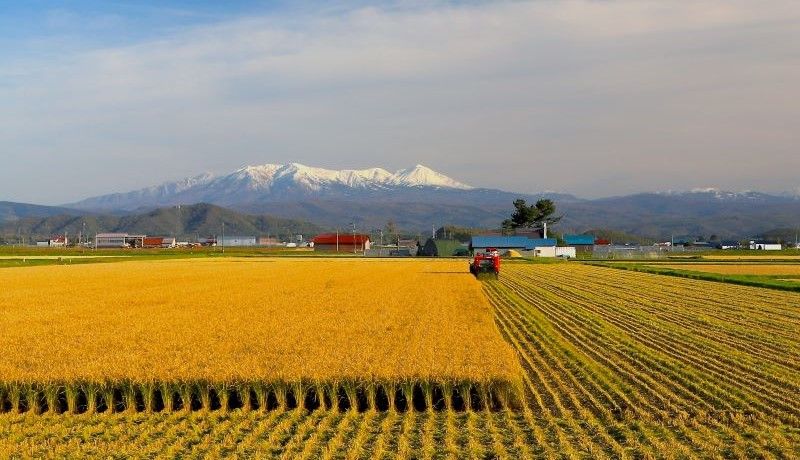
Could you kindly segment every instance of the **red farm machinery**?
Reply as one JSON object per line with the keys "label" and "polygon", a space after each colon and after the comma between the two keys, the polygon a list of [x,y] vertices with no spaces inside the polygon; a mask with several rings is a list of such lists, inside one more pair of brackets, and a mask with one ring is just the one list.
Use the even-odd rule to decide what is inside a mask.
{"label": "red farm machinery", "polygon": [[476,252],[472,261],[469,266],[470,271],[476,278],[480,279],[482,275],[491,275],[493,274],[496,279],[499,277],[500,267],[500,254],[496,248],[486,248],[486,250],[482,252]]}

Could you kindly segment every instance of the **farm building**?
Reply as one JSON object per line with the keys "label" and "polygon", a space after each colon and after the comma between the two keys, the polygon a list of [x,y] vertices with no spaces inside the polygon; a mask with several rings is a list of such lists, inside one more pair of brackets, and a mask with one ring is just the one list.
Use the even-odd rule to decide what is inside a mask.
{"label": "farm building", "polygon": [[40,247],[64,247],[68,245],[68,239],[66,235],[57,235],[59,236],[54,236],[47,240],[43,241],[37,241],[36,245]]}
{"label": "farm building", "polygon": [[[556,238],[529,238],[526,236],[473,236],[469,246],[470,251],[477,252],[485,251],[488,248],[497,248],[501,253],[512,249],[519,251],[531,251],[542,250],[542,248],[555,248],[557,244]],[[555,255],[555,250],[553,250],[553,258]]]}
{"label": "farm building", "polygon": [[752,250],[783,250],[782,244],[778,243],[769,242],[761,240],[751,240],[749,243],[749,248]]}
{"label": "farm building", "polygon": [[170,237],[149,237],[145,236],[142,242],[142,248],[173,248],[177,246],[176,238]]}
{"label": "farm building", "polygon": [[226,247],[236,247],[257,246],[257,238],[254,236],[225,236],[217,240],[217,244]]}
{"label": "farm building", "polygon": [[312,240],[315,251],[342,252],[349,252],[353,253],[366,251],[370,249],[371,243],[369,235],[363,234],[329,233],[316,235]]}
{"label": "farm building", "polygon": [[592,235],[587,235],[566,234],[562,237],[567,246],[574,247],[577,253],[589,253],[593,251],[595,242],[595,237]]}
{"label": "farm building", "polygon": [[421,248],[417,255],[424,256],[436,256],[440,257],[461,256],[468,254],[466,246],[459,241],[455,240],[437,239],[429,238]]}
{"label": "farm building", "polygon": [[145,235],[130,235],[126,233],[98,233],[95,237],[95,248],[138,248],[143,247],[144,243]]}

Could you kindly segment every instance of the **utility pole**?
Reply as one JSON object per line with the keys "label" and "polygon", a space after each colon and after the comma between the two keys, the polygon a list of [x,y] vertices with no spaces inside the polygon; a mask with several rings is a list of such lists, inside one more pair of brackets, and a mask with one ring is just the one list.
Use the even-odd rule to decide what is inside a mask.
{"label": "utility pole", "polygon": [[336,251],[338,254],[339,250],[339,229],[337,226],[336,235]]}
{"label": "utility pole", "polygon": [[354,255],[357,251],[356,244],[356,229],[355,222],[351,222],[352,227],[353,239],[353,251]]}
{"label": "utility pole", "polygon": [[222,225],[222,240],[221,244],[222,248],[222,254],[224,254],[225,250],[224,241],[225,243],[225,238],[224,234],[225,230],[225,224],[223,220]]}

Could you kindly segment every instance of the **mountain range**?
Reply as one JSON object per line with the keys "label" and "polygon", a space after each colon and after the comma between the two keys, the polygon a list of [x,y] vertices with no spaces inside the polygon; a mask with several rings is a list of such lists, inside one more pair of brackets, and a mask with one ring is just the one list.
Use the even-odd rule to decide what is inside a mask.
{"label": "mountain range", "polygon": [[408,231],[429,231],[431,227],[449,224],[468,227],[495,228],[513,211],[512,203],[517,197],[532,201],[541,198],[553,198],[562,217],[557,230],[564,232],[579,232],[601,228],[661,239],[675,235],[729,238],[745,238],[766,233],[775,229],[800,228],[800,198],[794,195],[775,195],[750,191],[732,192],[711,188],[638,194],[596,199],[583,199],[567,194],[550,192],[523,194],[488,188],[474,187],[421,165],[393,172],[380,168],[357,170],[332,170],[291,163],[284,165],[270,164],[244,167],[224,175],[205,174],[125,193],[116,193],[94,197],[56,207],[0,203],[0,222],[30,218],[52,219],[57,216],[93,215],[110,221],[132,215],[146,215],[156,209],[205,203],[224,207],[243,216],[290,220],[296,225],[309,221],[319,228],[349,227],[353,223],[361,230],[381,228],[389,221]]}
{"label": "mountain range", "polygon": [[132,210],[145,207],[205,202],[236,207],[252,206],[267,202],[292,202],[310,199],[359,198],[402,193],[406,191],[424,189],[431,191],[439,190],[468,191],[474,188],[421,165],[391,173],[381,168],[373,168],[361,170],[332,170],[292,163],[285,165],[269,164],[244,167],[226,175],[218,176],[208,173],[126,193],[117,193],[90,198],[65,206],[70,208],[92,210]]}

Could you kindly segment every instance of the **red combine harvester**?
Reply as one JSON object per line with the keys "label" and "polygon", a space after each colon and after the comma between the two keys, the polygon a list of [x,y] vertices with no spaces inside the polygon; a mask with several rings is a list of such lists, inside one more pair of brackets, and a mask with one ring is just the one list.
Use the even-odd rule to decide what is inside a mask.
{"label": "red combine harvester", "polygon": [[494,274],[496,279],[499,277],[500,267],[500,254],[496,248],[487,248],[485,252],[479,252],[475,254],[474,259],[470,264],[470,271],[476,278],[480,278],[480,274]]}

